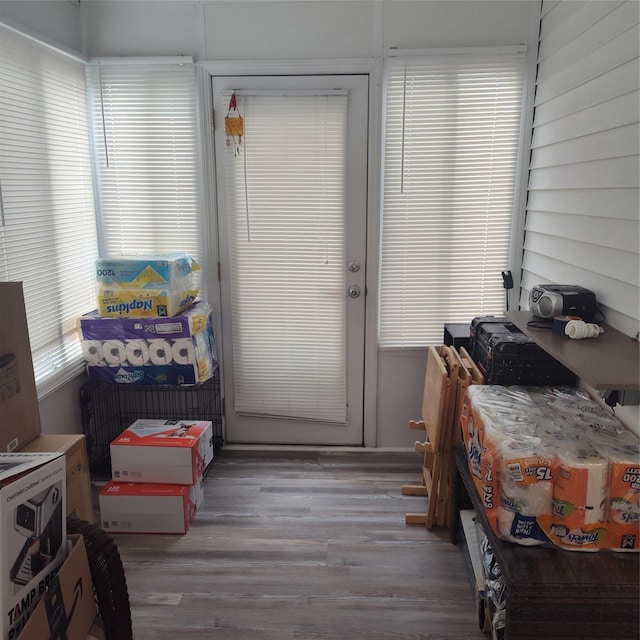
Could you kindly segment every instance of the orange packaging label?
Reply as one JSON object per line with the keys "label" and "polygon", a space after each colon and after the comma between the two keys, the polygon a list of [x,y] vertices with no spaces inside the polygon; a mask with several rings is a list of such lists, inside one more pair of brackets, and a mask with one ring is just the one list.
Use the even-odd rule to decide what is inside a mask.
{"label": "orange packaging label", "polygon": [[621,524],[640,524],[640,466],[631,466],[627,464],[611,463],[609,498],[609,506],[608,521]]}
{"label": "orange packaging label", "polygon": [[570,466],[558,463],[555,469],[555,479],[553,491],[553,513],[556,518],[560,518],[568,527],[577,527],[587,524],[594,524],[605,521],[605,516],[607,489],[607,477],[608,469],[606,465],[590,469]]}
{"label": "orange packaging label", "polygon": [[553,480],[553,462],[551,458],[540,456],[533,456],[531,457],[518,457],[504,460],[504,465],[512,480],[518,485],[525,486],[534,484],[538,482]]}

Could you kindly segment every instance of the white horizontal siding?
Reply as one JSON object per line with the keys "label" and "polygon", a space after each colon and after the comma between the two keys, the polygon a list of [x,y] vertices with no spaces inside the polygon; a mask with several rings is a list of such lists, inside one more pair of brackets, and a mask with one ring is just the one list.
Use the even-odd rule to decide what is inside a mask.
{"label": "white horizontal siding", "polygon": [[633,156],[637,154],[638,144],[640,137],[640,127],[637,122],[608,130],[586,135],[537,148],[535,155],[529,168],[539,169],[547,167],[606,159],[613,157]]}
{"label": "white horizontal siding", "polygon": [[[557,51],[570,45],[574,39],[583,36],[592,27],[597,24],[607,15],[625,3],[621,1],[616,2],[608,0],[601,1],[587,0],[578,1],[568,0],[561,0],[548,12],[543,12],[543,17],[541,21],[541,34],[539,52],[539,61],[544,60]],[[543,8],[548,3],[544,1]],[[580,58],[576,54],[575,59]]]}
{"label": "white horizontal siding", "polygon": [[[640,222],[637,218],[630,220],[617,220],[615,226],[616,235],[612,234],[612,226],[606,217],[591,217],[583,215],[543,212],[535,211],[535,215],[530,215],[527,227],[528,234],[534,233],[548,235],[548,230],[552,228],[557,239],[563,238],[599,248],[605,248],[627,252],[633,260],[633,255],[637,250],[638,239],[640,232]],[[629,278],[638,285],[637,273],[635,278]],[[633,277],[633,272],[628,275]]]}
{"label": "white horizontal siding", "polygon": [[637,326],[640,313],[640,64],[639,2],[632,0],[624,2],[579,1],[562,0],[558,2],[544,2],[542,10],[537,82],[523,254],[521,305],[527,308],[529,288],[540,283],[557,283],[582,285],[595,291],[599,304],[608,318],[615,318],[621,327]]}
{"label": "white horizontal siding", "polygon": [[[586,188],[567,191],[530,191],[528,205],[530,211],[537,211],[580,214],[587,216],[598,216],[604,218],[638,220],[638,193],[636,189],[605,189],[601,188],[596,190]],[[612,208],[612,202],[616,202],[616,208]]]}

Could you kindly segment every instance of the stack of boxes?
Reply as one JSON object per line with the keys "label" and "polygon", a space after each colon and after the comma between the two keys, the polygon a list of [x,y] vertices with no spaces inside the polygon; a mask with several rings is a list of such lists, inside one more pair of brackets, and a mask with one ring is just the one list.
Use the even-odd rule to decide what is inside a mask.
{"label": "stack of boxes", "polygon": [[[67,633],[70,640],[85,640],[97,614],[90,573],[84,583],[86,587],[82,594],[76,594],[73,610],[57,607],[55,621],[47,614],[56,575],[68,574],[75,585],[79,571],[89,571],[86,555],[78,562],[78,541],[67,535],[67,515],[93,522],[93,505],[88,470],[85,436],[77,434],[61,435],[42,434],[22,284],[18,282],[0,282],[2,309],[0,318],[0,466],[0,640],[13,640],[18,637],[33,640],[49,637],[58,637],[54,623],[72,622],[73,634]],[[29,629],[32,620],[44,612],[43,625],[35,636]]]}
{"label": "stack of boxes", "polygon": [[99,498],[102,528],[108,532],[185,534],[204,498],[204,474],[214,456],[212,423],[205,421],[192,421],[139,419],[112,441],[110,446],[111,456],[112,478],[100,492]]}
{"label": "stack of boxes", "polygon": [[200,268],[188,254],[177,253],[158,256],[101,259],[96,262],[96,280],[98,288],[97,310],[78,318],[78,332],[90,379],[100,382],[168,385],[197,384],[212,378],[217,362],[210,306],[203,302],[194,302],[198,292],[194,275]]}
{"label": "stack of boxes", "polygon": [[[171,385],[192,385],[202,383],[213,376],[217,364],[210,305],[195,301],[198,291],[194,275],[201,268],[188,254],[173,253],[164,255],[122,257],[98,260],[96,264],[97,310],[78,319],[78,331],[90,379],[105,383]],[[111,479],[99,494],[101,525],[106,532],[185,534],[204,498],[204,472],[213,459],[213,425],[208,421],[138,419],[110,443]]]}

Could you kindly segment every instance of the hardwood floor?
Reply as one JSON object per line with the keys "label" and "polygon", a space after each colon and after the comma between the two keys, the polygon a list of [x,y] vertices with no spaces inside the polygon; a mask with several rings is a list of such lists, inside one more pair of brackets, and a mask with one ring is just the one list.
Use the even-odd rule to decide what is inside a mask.
{"label": "hardwood floor", "polygon": [[414,453],[358,452],[250,453],[224,450],[212,465],[205,481],[205,502],[186,536],[114,535],[124,562],[131,605],[135,640],[215,639],[220,640],[469,640],[489,637],[479,631],[476,612],[461,548],[450,543],[448,531],[404,524],[405,512],[425,510],[426,497],[401,496],[401,484],[420,482],[421,457]]}

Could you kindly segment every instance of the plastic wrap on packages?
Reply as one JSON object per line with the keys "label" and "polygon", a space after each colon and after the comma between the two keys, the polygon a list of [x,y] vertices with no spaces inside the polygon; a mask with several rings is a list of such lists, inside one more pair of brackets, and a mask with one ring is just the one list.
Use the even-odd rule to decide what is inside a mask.
{"label": "plastic wrap on packages", "polygon": [[183,288],[186,280],[194,273],[201,269],[198,263],[187,253],[174,252],[166,254],[138,255],[127,255],[98,259],[95,265],[96,271],[95,275],[97,284],[111,286],[116,285],[120,288],[140,289]]}
{"label": "plastic wrap on packages", "polygon": [[96,279],[98,287],[97,305],[100,316],[119,317],[171,317],[185,310],[195,301],[199,290],[195,276],[201,267],[188,254],[180,253],[162,255],[138,256],[122,256],[106,259],[99,259],[96,263]]}
{"label": "plastic wrap on packages", "polygon": [[502,638],[504,633],[506,610],[506,585],[498,562],[495,557],[491,546],[486,536],[481,539],[480,547],[485,579],[486,595],[488,602],[492,628],[498,638]]}
{"label": "plastic wrap on packages", "polygon": [[582,391],[573,388],[511,387],[474,385],[467,390],[462,408],[461,421],[468,466],[492,529],[502,539],[524,545],[553,545],[574,550],[596,550],[639,551],[640,537],[640,440],[611,414]]}
{"label": "plastic wrap on packages", "polygon": [[217,365],[217,356],[210,305],[198,301],[192,308],[173,318],[102,318],[95,312],[80,318],[78,324],[82,350],[86,361],[90,379],[102,382],[167,385],[197,384],[210,379]]}

